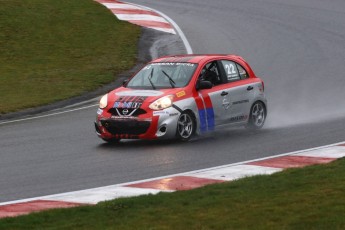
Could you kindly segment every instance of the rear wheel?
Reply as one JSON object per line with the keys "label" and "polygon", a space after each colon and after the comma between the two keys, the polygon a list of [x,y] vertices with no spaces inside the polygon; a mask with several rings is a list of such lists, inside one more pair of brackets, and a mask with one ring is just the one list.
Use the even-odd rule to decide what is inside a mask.
{"label": "rear wheel", "polygon": [[247,127],[251,129],[261,129],[263,126],[265,122],[267,114],[266,108],[264,104],[262,102],[258,101],[254,103],[250,111],[249,120]]}
{"label": "rear wheel", "polygon": [[177,126],[176,135],[178,139],[184,141],[188,141],[194,133],[195,131],[195,121],[193,116],[188,112],[183,112],[178,119]]}

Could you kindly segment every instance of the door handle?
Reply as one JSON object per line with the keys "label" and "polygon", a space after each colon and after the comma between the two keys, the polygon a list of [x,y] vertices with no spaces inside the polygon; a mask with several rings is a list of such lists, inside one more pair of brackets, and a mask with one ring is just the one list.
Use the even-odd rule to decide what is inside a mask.
{"label": "door handle", "polygon": [[248,91],[255,89],[251,86],[248,86],[247,88],[247,92]]}
{"label": "door handle", "polygon": [[224,96],[228,95],[228,92],[224,91],[221,93],[221,96]]}

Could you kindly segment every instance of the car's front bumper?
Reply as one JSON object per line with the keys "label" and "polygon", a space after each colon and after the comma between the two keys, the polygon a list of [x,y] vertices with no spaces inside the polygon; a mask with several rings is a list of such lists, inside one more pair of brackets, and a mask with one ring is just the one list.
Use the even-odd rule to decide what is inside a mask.
{"label": "car's front bumper", "polygon": [[103,139],[161,139],[172,138],[176,136],[177,121],[180,114],[175,108],[171,107],[166,109],[158,111],[151,111],[145,114],[139,115],[136,117],[124,117],[114,116],[105,111],[98,112],[98,116],[95,122],[95,129],[98,136]]}

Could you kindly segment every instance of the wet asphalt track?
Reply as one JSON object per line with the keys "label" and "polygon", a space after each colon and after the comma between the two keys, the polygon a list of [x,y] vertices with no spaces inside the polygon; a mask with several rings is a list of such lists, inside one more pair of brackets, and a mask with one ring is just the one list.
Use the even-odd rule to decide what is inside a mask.
{"label": "wet asphalt track", "polygon": [[288,3],[283,0],[216,0],[212,1],[198,0],[169,1],[141,0],[133,0],[132,2],[148,6],[164,13],[174,20],[183,30],[191,45],[194,53],[234,53],[239,54],[249,61],[256,73],[264,79],[269,103],[269,115],[266,127],[258,132],[249,132],[243,129],[231,129],[195,139],[188,143],[147,141],[128,141],[115,146],[104,144],[96,136],[93,129],[96,107],[44,118],[0,125],[0,202],[108,185],[221,165],[338,142],[345,141],[345,2],[341,0],[324,1],[320,0],[292,0]]}

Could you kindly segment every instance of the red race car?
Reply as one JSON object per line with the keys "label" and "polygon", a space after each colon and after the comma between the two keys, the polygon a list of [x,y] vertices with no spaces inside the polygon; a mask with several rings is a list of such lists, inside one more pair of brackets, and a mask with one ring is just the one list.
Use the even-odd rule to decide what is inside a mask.
{"label": "red race car", "polygon": [[241,125],[254,129],[260,129],[264,124],[267,114],[267,101],[265,97],[263,81],[255,75],[252,69],[242,57],[234,55],[182,55],[178,56],[170,56],[159,58],[150,62],[131,78],[124,82],[123,86],[113,90],[101,98],[95,124],[96,133],[99,137],[108,142],[116,142],[122,139],[150,139],[177,138],[184,141],[190,139],[193,135],[215,130],[226,125]]}

